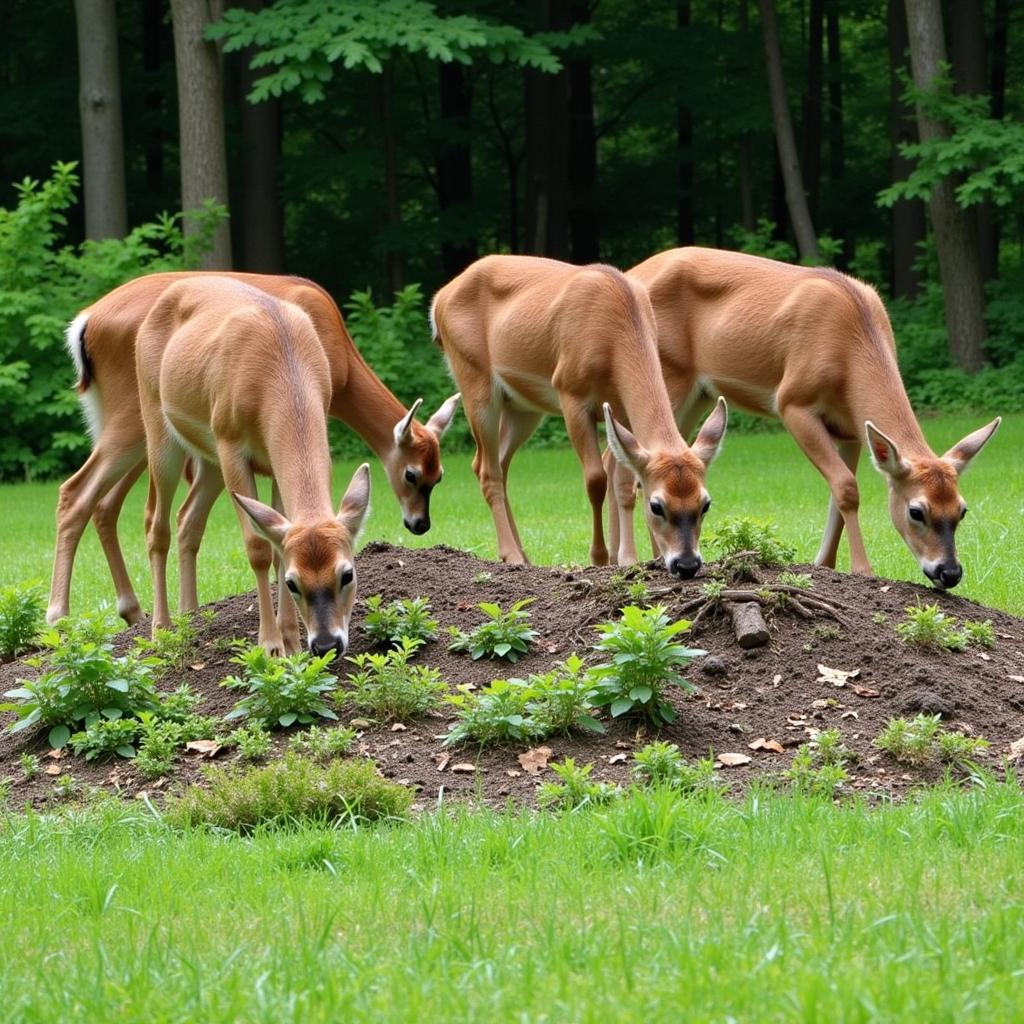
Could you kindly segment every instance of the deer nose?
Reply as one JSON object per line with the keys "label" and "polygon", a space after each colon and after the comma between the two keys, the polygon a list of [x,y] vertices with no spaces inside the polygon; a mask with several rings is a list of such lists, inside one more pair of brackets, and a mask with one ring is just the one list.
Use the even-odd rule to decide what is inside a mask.
{"label": "deer nose", "polygon": [[335,660],[340,659],[347,647],[347,639],[344,635],[324,634],[318,634],[309,638],[309,649],[313,655],[319,657],[333,651],[335,655]]}
{"label": "deer nose", "polygon": [[944,588],[949,588],[955,587],[960,581],[963,573],[962,568],[957,562],[949,566],[944,566],[940,569],[939,576],[939,580]]}
{"label": "deer nose", "polygon": [[429,516],[422,516],[411,519],[403,519],[404,524],[409,531],[415,535],[422,535],[429,531],[430,527],[430,521]]}
{"label": "deer nose", "polygon": [[703,564],[700,555],[693,555],[691,556],[674,556],[670,559],[668,567],[671,574],[675,575],[683,579],[693,579]]}

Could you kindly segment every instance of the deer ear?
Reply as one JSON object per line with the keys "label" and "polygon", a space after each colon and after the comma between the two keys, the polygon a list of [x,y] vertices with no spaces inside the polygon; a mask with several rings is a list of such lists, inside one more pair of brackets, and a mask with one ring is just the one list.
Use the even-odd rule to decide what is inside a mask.
{"label": "deer ear", "polygon": [[273,508],[257,500],[232,491],[232,497],[248,517],[257,533],[269,542],[275,549],[280,550],[283,545],[284,538],[291,524],[287,518]]}
{"label": "deer ear", "polygon": [[433,414],[425,425],[440,441],[451,424],[458,406],[461,397],[461,393],[456,393],[447,399],[437,411]]}
{"label": "deer ear", "polygon": [[707,468],[719,453],[727,427],[728,417],[727,404],[725,398],[720,396],[713,411],[708,417],[697,436],[692,447],[693,451]]}
{"label": "deer ear", "polygon": [[617,422],[612,415],[610,405],[606,402],[603,406],[608,444],[617,460],[638,475],[642,475],[649,459],[649,453],[639,443],[633,434],[626,428]]}
{"label": "deer ear", "polygon": [[1001,417],[997,417],[992,422],[968,435],[946,452],[943,458],[950,463],[959,476],[964,472],[972,460],[980,451],[995,433],[1001,422]]}
{"label": "deer ear", "polygon": [[872,461],[878,471],[897,479],[905,477],[909,474],[911,467],[907,460],[903,459],[895,442],[876,428],[871,421],[865,421],[865,429],[869,453]]}
{"label": "deer ear", "polygon": [[369,511],[370,495],[370,475],[368,463],[363,463],[355,472],[342,500],[337,518],[340,523],[349,533],[354,544]]}
{"label": "deer ear", "polygon": [[398,423],[394,426],[393,436],[396,447],[400,447],[407,443],[411,440],[412,430],[412,423],[419,407],[422,403],[422,398],[417,398],[407,412]]}

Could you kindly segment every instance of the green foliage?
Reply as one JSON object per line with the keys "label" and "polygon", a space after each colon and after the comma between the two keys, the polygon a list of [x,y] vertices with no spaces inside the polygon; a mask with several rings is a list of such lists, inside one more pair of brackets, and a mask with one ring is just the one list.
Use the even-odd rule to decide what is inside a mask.
{"label": "green foliage", "polygon": [[272,746],[270,733],[265,727],[261,720],[253,720],[246,725],[235,729],[226,738],[226,744],[236,747],[242,760],[251,761],[262,760],[270,751]]}
{"label": "green foliage", "polygon": [[498,679],[480,690],[473,690],[464,685],[458,687],[459,693],[445,697],[457,709],[458,719],[444,739],[444,745],[454,745],[474,740],[482,746],[502,742],[525,742],[539,738],[543,733],[543,725],[530,715],[528,706],[532,695],[529,685],[522,679]]}
{"label": "green foliage", "polygon": [[356,731],[346,727],[322,728],[312,725],[291,737],[288,748],[292,752],[318,760],[324,760],[342,756],[350,750],[357,737]]}
{"label": "green foliage", "polygon": [[67,226],[67,210],[73,205],[79,180],[74,163],[56,163],[50,179],[44,182],[26,178],[15,186],[17,205],[12,209],[0,208],[0,404],[5,414],[0,440],[0,479],[44,477],[77,465],[88,451],[72,381],[74,372],[62,339],[65,326],[81,308],[124,281],[146,272],[197,266],[200,254],[209,248],[212,234],[227,211],[212,204],[199,214],[200,232],[186,240],[182,233],[180,215],[162,215],[156,222],[135,227],[125,238],[87,241],[76,247],[62,242]]}
{"label": "green foliage", "polygon": [[136,754],[135,742],[140,730],[140,724],[137,719],[129,718],[106,719],[99,718],[88,723],[85,729],[72,734],[69,741],[76,755],[84,755],[87,760],[116,755],[127,758],[134,758]]}
{"label": "green foliage", "polygon": [[158,719],[153,713],[142,713],[140,719],[141,735],[134,763],[135,767],[145,779],[154,779],[167,773],[172,767],[177,749],[182,741],[182,727],[178,722]]}
{"label": "green foliage", "polygon": [[40,769],[40,761],[38,756],[25,752],[20,755],[19,762],[19,766],[23,776],[27,780],[29,780],[37,775]]}
{"label": "green foliage", "polygon": [[793,587],[800,589],[811,589],[813,585],[812,577],[808,574],[789,571],[785,571],[779,574],[777,581],[781,585]]}
{"label": "green foliage", "polygon": [[232,710],[224,717],[228,720],[245,716],[272,726],[288,727],[296,723],[311,724],[317,716],[332,719],[338,718],[325,701],[325,697],[336,689],[337,679],[326,669],[334,656],[334,651],[316,658],[304,651],[285,657],[273,657],[260,646],[243,647],[230,661],[243,667],[242,676],[229,676],[220,685],[230,689],[247,691],[247,696],[238,701]]}
{"label": "green foliage", "polygon": [[801,745],[794,756],[792,765],[782,774],[799,792],[831,798],[850,778],[845,766],[853,759],[853,755],[843,742],[839,730],[831,729],[818,732],[810,741]]}
{"label": "green foliage", "polygon": [[669,723],[675,719],[675,711],[664,695],[665,685],[674,684],[691,693],[695,688],[679,674],[679,669],[706,652],[676,643],[675,638],[690,627],[687,619],[670,623],[663,605],[645,609],[626,605],[619,621],[600,624],[596,627],[601,636],[595,649],[611,654],[611,660],[590,669],[590,676],[596,686],[592,702],[597,706],[608,707],[611,716],[639,713],[655,726]]}
{"label": "green foliage", "polygon": [[154,685],[154,676],[162,666],[160,659],[130,651],[120,657],[113,654],[113,637],[119,627],[104,615],[93,615],[74,620],[63,620],[58,627],[47,630],[39,637],[45,652],[28,660],[28,664],[43,668],[42,673],[34,680],[18,680],[20,686],[4,694],[18,701],[0,705],[0,710],[12,711],[19,717],[9,730],[15,733],[37,724],[50,727],[49,740],[51,746],[60,748],[67,743],[73,728],[81,723],[87,729],[101,719],[114,720],[137,716],[139,712],[157,709],[158,699]]}
{"label": "green foliage", "polygon": [[202,619],[203,626],[209,624],[215,616],[215,612],[208,610],[198,614],[184,612],[172,617],[172,627],[157,629],[153,638],[138,638],[137,642],[144,650],[150,650],[163,661],[169,670],[180,671],[198,656],[201,630],[196,621],[197,617]]}
{"label": "green foliage", "polygon": [[585,806],[606,803],[615,797],[619,792],[618,787],[610,783],[593,781],[590,777],[594,765],[590,763],[580,766],[576,765],[575,759],[567,757],[562,763],[553,762],[549,766],[559,778],[559,782],[543,782],[538,786],[537,795],[538,805],[543,809],[562,811],[574,811]]}
{"label": "green foliage", "polygon": [[203,695],[194,693],[188,683],[182,683],[172,691],[159,693],[158,718],[177,723],[183,723],[194,717],[195,710],[205,699]]}
{"label": "green foliage", "polygon": [[249,833],[261,825],[312,822],[330,826],[363,824],[375,821],[403,819],[412,803],[412,791],[382,778],[371,760],[346,761],[334,760],[322,766],[311,760],[289,752],[282,759],[256,769],[242,769],[235,766],[213,767],[206,770],[206,786],[192,785],[182,795],[168,798],[165,817],[173,825],[187,829],[203,825]]}
{"label": "green foliage", "polygon": [[525,684],[530,693],[526,708],[528,715],[538,726],[541,735],[568,734],[573,731],[598,733],[604,731],[604,727],[593,715],[596,690],[594,679],[575,652],[544,674],[530,674]]}
{"label": "green foliage", "polygon": [[62,800],[68,800],[78,792],[80,784],[77,778],[69,772],[65,772],[56,777],[53,784],[53,788],[54,796]]}
{"label": "green foliage", "polygon": [[0,587],[0,659],[12,659],[32,646],[45,625],[45,597],[40,585],[32,584],[22,587],[12,585]]}
{"label": "green foliage", "polygon": [[683,758],[677,745],[663,741],[656,741],[648,744],[634,754],[634,762],[631,768],[631,775],[636,782],[647,787],[672,787],[685,792],[710,791],[720,791],[724,789],[716,772],[714,757],[709,756],[691,764]]}
{"label": "green foliage", "polygon": [[448,689],[438,669],[410,665],[409,661],[423,641],[402,635],[397,642],[398,646],[384,654],[368,653],[348,658],[360,671],[350,674],[349,681],[355,690],[338,695],[338,699],[346,702],[350,701],[361,710],[370,712],[376,719],[386,722],[401,720],[427,712],[438,704],[440,695]]}
{"label": "green foliage", "polygon": [[889,754],[901,763],[917,767],[940,763],[959,768],[969,766],[972,760],[984,752],[989,746],[988,741],[980,737],[969,737],[958,731],[949,730],[942,724],[940,716],[919,714],[914,719],[898,718],[890,719],[882,731],[872,742],[875,747]]}
{"label": "green foliage", "polygon": [[492,658],[503,658],[514,663],[527,651],[538,633],[528,626],[529,614],[524,608],[535,599],[526,597],[514,603],[506,613],[496,603],[482,602],[478,606],[489,620],[467,633],[455,627],[448,627],[453,640],[449,647],[450,652],[471,653],[473,661],[485,656]]}
{"label": "green foliage", "polygon": [[403,637],[424,643],[436,639],[438,622],[430,616],[430,604],[428,599],[420,597],[407,600],[394,600],[384,607],[381,595],[374,595],[366,599],[367,611],[364,621],[364,629],[377,644],[398,645]]}
{"label": "green foliage", "polygon": [[713,551],[716,557],[723,560],[749,555],[758,564],[769,567],[791,563],[796,557],[796,550],[777,538],[777,526],[773,523],[749,517],[732,517],[722,522],[708,537],[706,543]]}
{"label": "green foliage", "polygon": [[979,622],[965,621],[961,627],[955,618],[940,610],[936,603],[929,605],[905,608],[906,619],[895,627],[896,634],[907,644],[934,653],[945,651],[962,651],[972,646],[990,648],[995,645],[995,635],[991,621]]}

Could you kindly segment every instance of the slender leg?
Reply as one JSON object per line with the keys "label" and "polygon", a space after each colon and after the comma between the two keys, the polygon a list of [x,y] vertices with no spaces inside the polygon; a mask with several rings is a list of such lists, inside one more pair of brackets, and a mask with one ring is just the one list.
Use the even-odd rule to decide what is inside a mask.
{"label": "slender leg", "polygon": [[583,466],[585,485],[592,509],[592,540],[590,552],[591,561],[598,565],[608,564],[608,551],[604,541],[602,509],[608,486],[608,481],[602,460],[597,430],[591,413],[584,403],[563,393],[560,400],[569,437]]}
{"label": "slender leg", "polygon": [[[282,636],[286,653],[291,654],[300,650],[300,633],[297,609],[291,596],[287,593],[281,577],[281,559],[278,553],[274,551],[274,568],[277,591],[277,623]],[[272,505],[279,513],[284,514],[283,501],[275,478],[272,487]]]}
{"label": "slender leg", "polygon": [[[626,467],[618,463],[613,456],[611,471],[609,478],[612,488],[612,499],[609,503],[609,507],[617,519],[617,536],[610,536],[609,546],[619,565],[633,565],[637,560],[634,530],[634,516],[637,493],[637,482],[633,473]],[[659,554],[655,548],[655,557]]]}
{"label": "slender leg", "polygon": [[[502,475],[505,506],[509,508],[508,489],[508,477],[509,467],[512,457],[536,429],[545,414],[531,410],[524,410],[505,406],[501,415],[500,430],[499,458]],[[515,522],[509,512],[509,523],[516,543],[520,550],[524,550]]]}
{"label": "slender leg", "polygon": [[167,593],[166,568],[170,539],[171,506],[185,459],[185,451],[169,436],[158,406],[155,415],[147,416],[147,442],[151,489],[147,506],[147,548],[153,581],[154,593],[152,628],[154,634],[159,628],[169,628],[171,624]]}
{"label": "slender leg", "polygon": [[177,514],[179,573],[179,612],[194,612],[199,606],[197,587],[197,555],[212,506],[225,486],[219,467],[205,460],[196,459],[192,461],[194,471],[187,495]]}
{"label": "slender leg", "polygon": [[117,533],[117,525],[124,501],[146,467],[146,458],[141,458],[96,505],[92,513],[92,520],[105,555],[116,590],[118,614],[128,623],[132,624],[140,620],[143,613],[126,566]]}
{"label": "slender leg", "polygon": [[783,405],[780,400],[781,417],[785,425],[804,452],[827,481],[848,535],[851,558],[851,571],[871,576],[872,571],[864,546],[858,520],[859,492],[856,478],[836,448],[820,419],[810,410],[804,407]]}
{"label": "slender leg", "polygon": [[[830,495],[827,519],[820,548],[815,559],[815,564],[834,568],[836,564],[837,551],[843,527],[843,518],[840,512],[834,495]],[[861,447],[859,443],[855,442],[840,442],[837,447],[840,456],[847,467],[855,474]]]}

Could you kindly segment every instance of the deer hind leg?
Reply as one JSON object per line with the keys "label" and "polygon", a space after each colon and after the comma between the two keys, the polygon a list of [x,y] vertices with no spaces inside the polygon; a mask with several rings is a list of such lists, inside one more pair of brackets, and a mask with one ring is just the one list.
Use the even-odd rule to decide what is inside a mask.
{"label": "deer hind leg", "polygon": [[[259,615],[259,627],[258,642],[270,655],[281,656],[285,655],[284,641],[275,618],[273,600],[269,579],[269,572],[273,559],[273,552],[269,542],[257,534],[247,514],[234,502],[236,513],[242,530],[247,556],[256,580],[257,600]],[[229,490],[247,497],[258,498],[255,479],[247,459],[227,444],[219,443],[218,450],[221,471],[225,484]]]}
{"label": "deer hind leg", "polygon": [[499,460],[502,476],[505,504],[509,511],[509,523],[516,543],[521,551],[523,548],[516,524],[510,510],[508,495],[508,477],[509,467],[512,457],[533,433],[545,414],[532,410],[526,410],[505,406],[501,412],[499,439]]}
{"label": "deer hind leg", "polygon": [[152,621],[153,633],[162,628],[169,628],[171,624],[167,593],[166,567],[170,541],[171,506],[185,459],[185,451],[172,438],[164,425],[162,413],[157,408],[156,415],[147,419],[147,441],[150,476],[150,491],[147,509],[146,541],[153,582],[154,598]]}
{"label": "deer hind leg", "polygon": [[[277,624],[282,636],[285,652],[289,655],[300,650],[300,629],[296,605],[283,583],[281,573],[281,556],[274,551],[274,570],[277,593]],[[275,477],[272,488],[272,506],[283,515],[284,511],[283,502],[277,482]]]}
{"label": "deer hind leg", "polygon": [[179,612],[194,612],[199,608],[197,581],[197,555],[212,507],[224,487],[224,481],[218,466],[203,459],[195,459],[193,463],[195,471],[185,499],[177,513],[177,535],[179,566]]}
{"label": "deer hind leg", "polygon": [[856,478],[850,467],[838,451],[820,418],[807,408],[796,406],[781,406],[781,417],[785,425],[806,455],[828,482],[832,497],[847,532],[850,548],[852,572],[870,575],[872,571],[864,546],[859,524],[859,492]]}
{"label": "deer hind leg", "polygon": [[133,624],[142,618],[143,613],[127,569],[117,533],[117,525],[125,499],[146,468],[146,458],[141,458],[110,490],[96,505],[92,513],[92,520],[105,555],[116,590],[118,614],[129,624]]}
{"label": "deer hind leg", "polygon": [[[838,549],[844,521],[834,495],[830,495],[828,514],[820,548],[815,559],[815,564],[835,568]],[[860,443],[843,441],[837,445],[840,458],[855,476],[861,448]]]}
{"label": "deer hind leg", "polygon": [[[46,617],[51,624],[68,614],[73,563],[82,534],[97,505],[116,483],[133,470],[145,454],[145,437],[140,429],[138,438],[128,444],[117,442],[111,429],[102,433],[89,457],[80,469],[61,485],[56,515],[56,541],[49,602]],[[111,564],[112,575],[116,567]]]}
{"label": "deer hind leg", "polygon": [[590,410],[585,403],[562,393],[560,400],[568,434],[583,467],[585,484],[592,511],[592,539],[589,556],[594,565],[608,565],[608,551],[604,539],[602,510],[608,487],[608,480],[602,460],[597,430]]}

